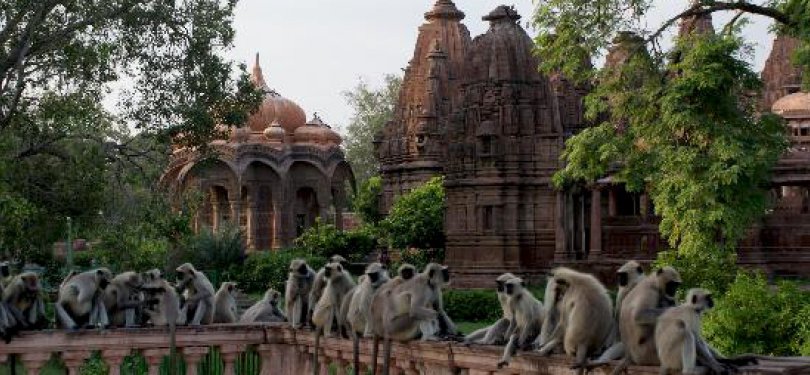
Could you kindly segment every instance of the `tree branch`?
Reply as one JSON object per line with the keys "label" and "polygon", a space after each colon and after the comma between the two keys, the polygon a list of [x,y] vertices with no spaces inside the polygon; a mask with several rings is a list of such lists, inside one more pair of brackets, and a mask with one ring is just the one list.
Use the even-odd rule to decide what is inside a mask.
{"label": "tree branch", "polygon": [[764,16],[786,25],[794,25],[794,20],[786,14],[774,8],[761,6],[749,3],[743,0],[731,2],[715,2],[708,4],[698,3],[679,14],[669,19],[658,29],[647,38],[647,42],[656,39],[677,21],[688,17],[704,15],[720,11],[736,10],[742,13],[746,13]]}

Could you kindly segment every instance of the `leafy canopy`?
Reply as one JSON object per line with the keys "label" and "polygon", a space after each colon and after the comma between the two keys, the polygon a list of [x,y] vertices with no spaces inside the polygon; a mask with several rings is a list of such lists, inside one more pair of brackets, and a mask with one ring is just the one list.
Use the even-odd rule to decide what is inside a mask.
{"label": "leafy canopy", "polygon": [[[773,16],[778,21],[784,18],[783,26],[795,31],[798,20],[781,12],[792,0],[764,8],[741,2],[700,1],[655,30],[640,36],[619,31],[639,28],[640,19],[649,9],[651,1],[627,0],[567,1],[549,0],[538,5],[535,22],[543,30],[537,40],[538,54],[543,57],[542,69],[548,72],[561,71],[579,81],[593,83],[594,89],[586,99],[587,115],[596,125],[569,139],[563,157],[567,164],[554,178],[558,186],[574,183],[589,183],[606,176],[634,191],[646,190],[651,196],[656,212],[661,218],[660,231],[677,251],[676,256],[662,255],[669,260],[689,259],[697,266],[703,263],[703,272],[698,269],[687,282],[710,281],[706,270],[733,264],[732,252],[747,228],[765,212],[770,169],[787,146],[782,121],[773,115],[758,115],[749,94],[760,89],[760,81],[745,59],[747,49],[735,25],[729,25],[722,33],[688,34],[676,40],[674,47],[665,53],[657,50],[656,43],[661,32],[680,18],[729,9]],[[598,70],[582,62],[603,52],[610,43],[615,44],[614,56],[624,56]],[[715,263],[718,267],[708,267],[705,262]]]}
{"label": "leafy canopy", "polygon": [[391,245],[397,248],[404,248],[411,247],[423,249],[435,249],[444,247],[445,238],[443,233],[444,213],[444,196],[443,177],[434,177],[421,186],[415,188],[395,201],[388,216],[382,223]]}
{"label": "leafy canopy", "polygon": [[351,163],[357,180],[361,184],[378,173],[379,165],[374,150],[374,136],[382,130],[385,123],[393,117],[394,107],[399,94],[402,81],[401,77],[394,75],[385,75],[383,88],[376,88],[370,87],[367,82],[361,80],[351,91],[344,92],[344,96],[349,104],[353,108],[354,114],[347,128],[347,134],[345,146],[347,160]]}

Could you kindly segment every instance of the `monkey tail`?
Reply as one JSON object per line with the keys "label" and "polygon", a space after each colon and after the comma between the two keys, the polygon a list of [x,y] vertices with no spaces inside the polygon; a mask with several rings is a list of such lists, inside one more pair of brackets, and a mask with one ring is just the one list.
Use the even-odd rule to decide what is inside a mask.
{"label": "monkey tail", "polygon": [[[375,334],[373,338],[372,349],[372,371],[371,373],[375,375],[377,374],[377,360],[380,337],[379,336]],[[357,374],[357,372],[354,373]]]}
{"label": "monkey tail", "polygon": [[315,345],[313,353],[312,362],[313,375],[318,375],[320,370],[319,365],[318,357],[319,351],[320,338],[322,330],[320,329],[316,329],[315,335]]}
{"label": "monkey tail", "polygon": [[360,373],[359,354],[359,348],[360,338],[359,336],[355,331],[353,335],[353,363],[354,373],[355,375],[359,375]]}
{"label": "monkey tail", "polygon": [[170,321],[168,322],[169,334],[169,344],[170,348],[169,357],[169,375],[175,375],[177,370],[176,361],[177,352],[176,347],[176,322]]}

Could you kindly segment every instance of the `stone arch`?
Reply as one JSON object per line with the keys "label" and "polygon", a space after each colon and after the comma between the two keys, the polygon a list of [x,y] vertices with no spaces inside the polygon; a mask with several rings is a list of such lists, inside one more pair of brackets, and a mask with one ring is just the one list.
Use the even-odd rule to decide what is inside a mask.
{"label": "stone arch", "polygon": [[330,214],[334,214],[334,222],[338,229],[343,229],[343,213],[351,211],[351,207],[348,206],[349,202],[349,196],[356,191],[356,184],[354,174],[349,164],[345,161],[341,161],[332,167],[330,177],[330,194],[332,198],[332,206],[330,209]]}
{"label": "stone arch", "polygon": [[295,161],[290,166],[287,173],[290,189],[290,213],[288,220],[290,238],[296,238],[305,230],[313,225],[318,218],[326,218],[326,210],[331,204],[330,188],[327,177],[319,166],[307,161]]}
{"label": "stone arch", "polygon": [[283,179],[272,165],[262,161],[254,160],[247,165],[242,174],[241,181],[245,193],[244,203],[245,219],[244,232],[247,238],[248,248],[256,250],[266,250],[279,247],[280,225],[279,221],[280,199],[283,193],[281,188]]}
{"label": "stone arch", "polygon": [[238,188],[238,178],[231,165],[219,159],[207,159],[185,166],[177,176],[178,186],[182,186],[182,191],[198,190],[202,195],[203,201],[195,219],[195,229],[199,230],[203,227],[207,227],[216,231],[229,222],[234,221],[238,216],[238,205],[240,192]]}

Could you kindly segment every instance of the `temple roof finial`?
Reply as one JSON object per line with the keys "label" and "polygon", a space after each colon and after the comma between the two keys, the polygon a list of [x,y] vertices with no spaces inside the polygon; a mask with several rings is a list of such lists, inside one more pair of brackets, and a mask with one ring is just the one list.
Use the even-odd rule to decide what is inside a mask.
{"label": "temple roof finial", "polygon": [[459,21],[465,18],[465,14],[456,7],[452,0],[437,0],[434,5],[432,9],[425,14],[425,19],[429,21],[437,19],[444,19],[455,20]]}
{"label": "temple roof finial", "polygon": [[255,62],[252,71],[251,77],[251,81],[259,88],[268,89],[268,87],[264,78],[262,70],[260,64],[260,56],[258,51],[255,56]]}

